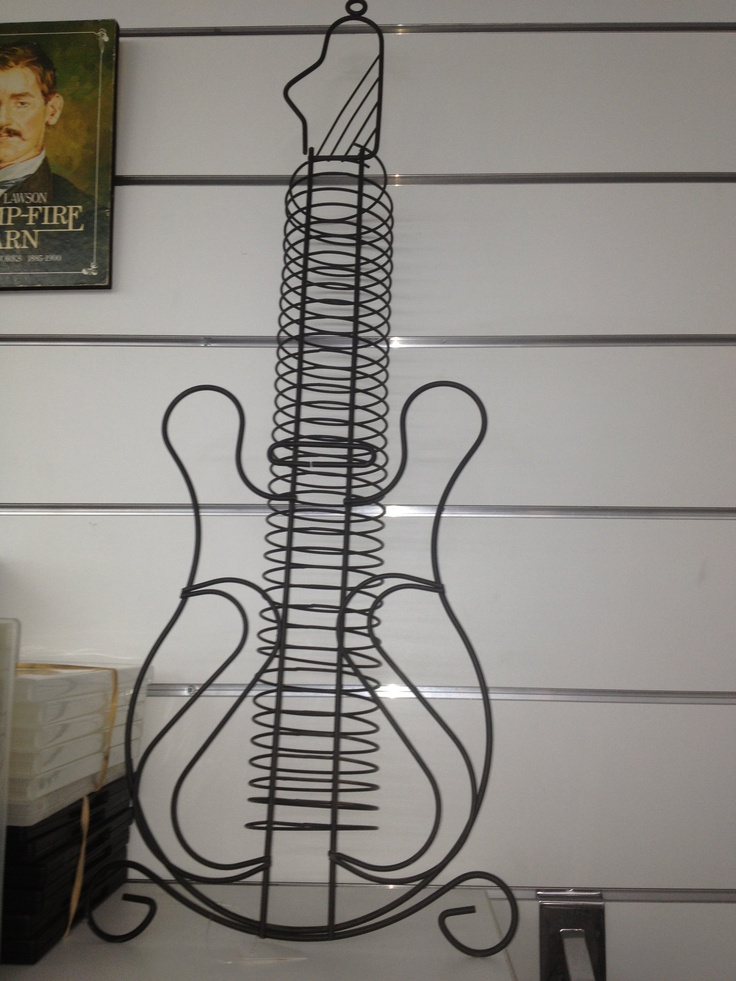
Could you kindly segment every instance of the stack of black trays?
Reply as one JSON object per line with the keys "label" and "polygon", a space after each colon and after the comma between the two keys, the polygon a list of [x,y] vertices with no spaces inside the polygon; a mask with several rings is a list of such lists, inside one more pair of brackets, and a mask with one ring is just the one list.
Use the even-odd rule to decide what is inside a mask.
{"label": "stack of black trays", "polygon": [[[31,826],[8,826],[7,831],[2,916],[0,962],[8,964],[34,964],[66,934],[70,905],[82,841],[81,816],[81,799]],[[125,882],[126,870],[120,866],[102,877],[95,874],[109,862],[125,859],[132,818],[127,782],[123,776],[89,795],[90,816],[82,894],[75,917],[75,923],[84,915],[90,880],[94,877],[94,894],[89,898],[93,908]]]}

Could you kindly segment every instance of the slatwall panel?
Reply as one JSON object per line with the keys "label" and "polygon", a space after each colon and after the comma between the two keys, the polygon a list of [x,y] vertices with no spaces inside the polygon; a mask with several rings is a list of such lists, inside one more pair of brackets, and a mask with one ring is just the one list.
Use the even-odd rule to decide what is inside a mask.
{"label": "slatwall panel", "polygon": [[[399,233],[396,238],[392,328],[397,337],[591,336],[651,334],[732,334],[736,292],[731,262],[736,224],[736,186],[722,183],[626,184],[594,185],[409,185],[392,188]],[[23,333],[188,336],[276,336],[284,193],[281,187],[148,185],[123,185],[116,189],[117,221],[114,228],[115,288],[110,295],[88,297],[89,311],[81,317],[76,295],[52,293],[32,297],[11,293],[3,297],[3,331]]]}
{"label": "slatwall panel", "polygon": [[[732,384],[736,355],[734,347],[556,348],[524,347],[464,349],[399,349],[392,354],[391,408],[395,419],[405,398],[420,385],[436,379],[464,382],[480,394],[489,415],[489,433],[476,459],[455,490],[454,503],[468,505],[510,505],[726,508],[734,501],[730,491],[736,477],[736,451],[731,434],[736,418],[736,389]],[[186,498],[181,478],[160,444],[159,423],[167,404],[185,387],[201,383],[224,385],[238,393],[252,420],[247,429],[245,460],[265,483],[274,350],[67,346],[44,348],[13,346],[5,350],[1,372],[9,410],[2,424],[4,451],[15,466],[2,469],[3,496],[9,501],[77,503],[82,474],[85,501],[106,503],[177,502]],[[448,390],[423,395],[409,415],[408,434],[415,448],[406,478],[389,497],[392,504],[423,505],[435,502],[455,463],[477,435],[479,415],[472,402],[459,392]],[[201,500],[208,503],[251,501],[240,489],[233,464],[236,414],[222,396],[200,394],[174,414],[171,431],[178,449],[201,482]],[[398,451],[398,435],[392,432],[391,450]],[[46,438],[49,444],[39,453],[37,440]],[[66,436],[74,432],[72,452]]]}
{"label": "slatwall panel", "polygon": [[[388,32],[384,161],[396,184],[391,418],[415,386],[444,377],[476,389],[490,413],[487,440],[455,491],[443,533],[443,571],[453,604],[478,649],[493,694],[496,743],[490,791],[475,832],[450,873],[486,867],[508,879],[522,899],[522,927],[510,953],[519,978],[537,981],[534,888],[587,886],[663,903],[609,903],[609,978],[686,981],[693,961],[673,958],[685,908],[699,924],[701,976],[721,981],[724,967],[707,940],[734,925],[733,905],[710,906],[711,890],[733,901],[735,671],[736,478],[733,308],[736,219],[735,32],[558,30],[567,22],[726,21],[734,15],[728,2],[616,3],[599,8],[573,0],[502,2],[415,0],[402,12],[396,0],[372,0],[369,13],[380,23],[437,25],[441,31]],[[168,401],[189,384],[214,383],[236,391],[249,417],[246,468],[265,483],[280,269],[283,181],[299,159],[298,132],[279,95],[288,76],[313,59],[320,41],[306,32],[248,34],[253,25],[325,25],[341,12],[334,2],[195,2],[97,3],[36,0],[34,18],[118,17],[122,31],[113,289],[107,293],[4,293],[0,313],[0,615],[22,619],[24,653],[100,651],[140,660],[169,618],[189,569],[192,529],[181,479],[162,447],[158,425]],[[205,395],[177,415],[175,435],[200,484],[206,515],[202,574],[259,576],[263,566],[264,509],[238,486],[233,469],[234,418],[226,405]],[[411,416],[412,466],[389,500],[385,565],[389,571],[427,574],[428,507],[477,423],[476,411],[456,395],[439,394]],[[480,704],[443,624],[430,604],[385,609],[391,651],[462,731]],[[184,621],[157,669],[158,695],[150,700],[149,730],[181,708],[189,686],[204,681],[232,645],[238,625],[207,602]],[[236,829],[248,789],[235,775],[249,731],[246,717],[218,765],[194,772],[187,800],[214,800]],[[384,853],[412,840],[405,803],[421,798],[422,788],[389,751],[383,773]],[[162,782],[230,702],[226,696],[203,699],[194,733],[168,747],[156,770]],[[318,881],[326,872],[310,843],[292,841],[280,857],[279,878]],[[186,810],[192,829],[209,835],[212,808]],[[411,699],[399,708],[420,735],[427,724]],[[250,648],[226,680],[242,684],[255,656]],[[27,20],[26,4],[6,0],[4,19]],[[185,36],[202,24],[228,29],[220,36]],[[217,831],[224,852],[238,847],[237,832]],[[499,30],[532,21],[554,30]],[[154,815],[165,806],[159,786],[150,797]],[[452,753],[425,735],[445,764]]]}

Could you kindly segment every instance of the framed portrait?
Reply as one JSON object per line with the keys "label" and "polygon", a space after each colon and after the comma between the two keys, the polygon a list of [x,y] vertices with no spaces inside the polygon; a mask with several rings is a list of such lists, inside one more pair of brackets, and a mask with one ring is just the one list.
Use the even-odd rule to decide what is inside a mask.
{"label": "framed portrait", "polygon": [[114,134],[119,25],[113,20],[83,21],[0,25],[0,289],[110,288],[111,284],[111,242],[113,207]]}

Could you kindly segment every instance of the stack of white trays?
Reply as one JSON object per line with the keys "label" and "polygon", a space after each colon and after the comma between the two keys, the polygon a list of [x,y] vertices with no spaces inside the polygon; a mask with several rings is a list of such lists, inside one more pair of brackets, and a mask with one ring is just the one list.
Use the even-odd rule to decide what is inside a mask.
{"label": "stack of white trays", "polygon": [[[138,672],[138,667],[69,667],[57,664],[25,666],[19,662],[15,679],[8,779],[8,826],[30,826],[97,789],[103,771],[105,784],[123,775],[125,767],[124,738],[127,714],[133,688]],[[138,698],[132,725],[132,752],[136,757],[140,746],[144,699]],[[110,730],[111,704],[117,690],[115,722]],[[106,772],[103,762],[109,739],[110,751]]]}
{"label": "stack of white trays", "polygon": [[[3,900],[0,963],[34,964],[62,938],[69,924],[79,921],[88,901],[92,908],[126,880],[125,860],[132,816],[128,786],[125,776],[125,732],[132,694],[139,670],[136,666],[84,666],[53,663],[28,665],[20,661],[15,672],[7,788],[7,843],[2,891]],[[137,758],[140,747],[145,690],[135,704],[131,725],[133,758]],[[77,886],[81,900],[76,904]]]}

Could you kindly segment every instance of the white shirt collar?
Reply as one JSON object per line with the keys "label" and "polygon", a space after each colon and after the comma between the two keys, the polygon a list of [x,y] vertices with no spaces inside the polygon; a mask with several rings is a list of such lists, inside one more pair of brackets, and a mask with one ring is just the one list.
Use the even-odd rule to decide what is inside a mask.
{"label": "white shirt collar", "polygon": [[12,182],[14,183],[28,176],[36,171],[42,163],[46,156],[45,147],[39,154],[30,159],[23,161],[11,164],[4,168],[0,168],[0,183]]}

